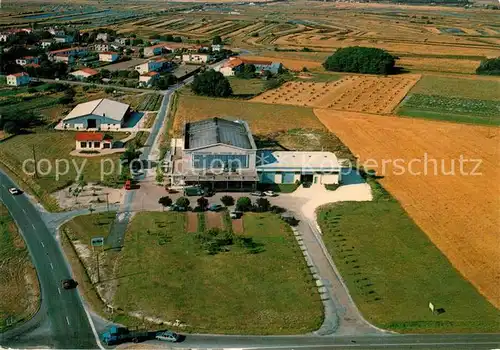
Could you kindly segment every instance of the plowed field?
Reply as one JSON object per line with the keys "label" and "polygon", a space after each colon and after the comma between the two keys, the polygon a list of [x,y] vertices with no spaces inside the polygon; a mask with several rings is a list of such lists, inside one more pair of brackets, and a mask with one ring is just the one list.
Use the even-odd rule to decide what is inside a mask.
{"label": "plowed field", "polygon": [[252,101],[276,104],[290,104],[294,105],[364,112],[381,114],[386,113],[391,113],[421,76],[417,75],[407,75],[400,77],[382,77],[354,75],[345,77],[337,81],[323,83],[305,82],[289,82],[277,89],[269,91],[256,97]]}
{"label": "plowed field", "polygon": [[[500,156],[498,146],[500,130],[486,127],[382,116],[327,110],[314,110],[319,119],[347,145],[366,167],[376,169],[377,173],[384,176],[381,182],[401,203],[403,207],[458,270],[496,307],[500,307],[500,265],[497,260],[500,255],[500,189],[498,185]],[[401,172],[396,166],[395,159],[402,159],[399,164],[404,163],[405,174],[396,175]],[[459,161],[461,156],[466,160],[461,171]],[[431,159],[436,159],[437,174],[433,171],[436,167]],[[382,168],[382,160],[386,160],[385,172]],[[480,159],[479,168],[475,169],[478,163],[475,159]],[[451,175],[452,163],[456,167]],[[371,158],[371,164],[364,163]]]}

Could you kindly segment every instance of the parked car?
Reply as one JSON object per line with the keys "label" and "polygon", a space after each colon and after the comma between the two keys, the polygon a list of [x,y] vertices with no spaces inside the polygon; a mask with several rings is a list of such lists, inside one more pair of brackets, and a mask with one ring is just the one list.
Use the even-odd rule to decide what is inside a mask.
{"label": "parked car", "polygon": [[222,205],[218,204],[211,204],[208,208],[209,211],[213,211],[215,212],[220,211],[223,207]]}
{"label": "parked car", "polygon": [[255,191],[251,193],[250,194],[250,195],[258,197],[262,197],[265,196],[263,192],[259,191]]}
{"label": "parked car", "polygon": [[273,191],[267,190],[269,191],[265,191],[263,192],[265,196],[272,197],[278,196],[278,194]]}
{"label": "parked car", "polygon": [[13,188],[9,188],[9,190],[8,190],[10,194],[14,195],[18,195],[22,193],[23,192],[19,189],[14,187]]}
{"label": "parked car", "polygon": [[170,331],[165,331],[163,332],[158,332],[155,337],[155,339],[162,341],[176,342],[179,341],[180,337],[180,335],[174,332]]}
{"label": "parked car", "polygon": [[75,280],[71,279],[65,279],[61,281],[63,289],[72,289],[76,288],[78,284]]}
{"label": "parked car", "polygon": [[183,212],[187,211],[187,208],[179,206],[175,204],[171,205],[173,206],[168,207],[168,210],[171,211]]}
{"label": "parked car", "polygon": [[243,214],[243,212],[233,209],[234,210],[231,210],[229,214],[230,214],[230,218],[233,219],[239,219]]}

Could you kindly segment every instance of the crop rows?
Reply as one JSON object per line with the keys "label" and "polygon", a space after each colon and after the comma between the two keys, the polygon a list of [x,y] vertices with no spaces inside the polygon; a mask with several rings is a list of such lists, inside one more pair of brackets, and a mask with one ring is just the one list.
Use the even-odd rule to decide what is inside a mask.
{"label": "crop rows", "polygon": [[154,111],[159,109],[161,104],[162,99],[162,95],[153,94],[149,94],[138,104],[137,109],[138,110]]}
{"label": "crop rows", "polygon": [[453,97],[448,97],[436,95],[412,94],[405,99],[404,103],[405,107],[410,107],[422,110],[443,111],[465,114],[471,114],[487,116],[500,114],[500,102],[496,101],[473,99],[468,99]]}

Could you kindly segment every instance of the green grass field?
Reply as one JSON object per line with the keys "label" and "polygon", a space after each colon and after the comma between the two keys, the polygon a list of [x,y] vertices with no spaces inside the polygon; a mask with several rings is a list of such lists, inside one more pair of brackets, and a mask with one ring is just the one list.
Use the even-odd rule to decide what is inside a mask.
{"label": "green grass field", "polygon": [[491,79],[471,79],[451,77],[428,75],[424,75],[415,85],[410,91],[410,94],[438,95],[448,97],[455,97],[467,99],[494,100],[500,100],[500,81]]}
{"label": "green grass field", "polygon": [[134,218],[127,232],[117,273],[120,279],[118,290],[113,303],[127,311],[143,310],[145,314],[169,321],[180,320],[189,326],[185,329],[191,332],[237,334],[291,334],[304,333],[320,328],[323,316],[323,307],[310,274],[290,228],[272,214],[246,214],[244,218],[245,236],[253,238],[254,242],[262,244],[263,252],[252,254],[235,245],[230,247],[230,251],[213,255],[204,252],[194,234],[186,234],[185,213],[138,213]]}
{"label": "green grass field", "polygon": [[[471,284],[465,280],[413,221],[409,217],[397,201],[392,198],[379,186],[373,202],[347,202],[325,206],[319,213],[319,222],[323,232],[323,238],[360,311],[370,322],[382,328],[405,333],[419,333],[500,332],[500,312],[483,298]],[[431,301],[437,309],[444,309],[442,314],[432,314],[428,306]]]}
{"label": "green grass field", "polygon": [[399,107],[397,113],[404,116],[425,118],[457,122],[488,125],[500,125],[500,101],[458,98],[459,97],[448,97],[435,95],[412,94],[405,98]]}
{"label": "green grass field", "polygon": [[256,78],[254,79],[242,79],[235,77],[229,77],[228,79],[231,85],[234,95],[238,97],[238,96],[249,97],[256,95],[264,91],[264,80]]}
{"label": "green grass field", "polygon": [[[77,169],[83,168],[84,180],[88,182],[99,181],[101,172],[101,161],[103,157],[82,158],[78,157],[70,157],[69,153],[75,148],[74,132],[57,132],[40,129],[33,133],[16,136],[3,142],[0,148],[0,166],[6,169],[20,181],[23,188],[32,192],[48,210],[57,210],[57,206],[48,194],[66,186],[77,179]],[[33,146],[36,158],[39,163],[39,178],[25,174],[23,170],[23,162],[27,159],[33,159]],[[56,159],[67,160],[69,165],[67,174],[56,177]],[[115,163],[117,169],[119,155],[115,154],[105,157]],[[34,172],[33,163],[26,163],[25,169],[30,173]],[[66,171],[66,166],[61,162],[60,169],[61,174]],[[107,171],[111,166],[105,162],[103,168]],[[108,176],[105,180],[113,179],[116,177]]]}
{"label": "green grass field", "polygon": [[[0,203],[0,331],[28,318],[37,310],[39,299],[39,288],[35,270],[33,268],[23,239],[19,233],[16,226],[4,205]],[[32,283],[28,285],[27,280]]]}

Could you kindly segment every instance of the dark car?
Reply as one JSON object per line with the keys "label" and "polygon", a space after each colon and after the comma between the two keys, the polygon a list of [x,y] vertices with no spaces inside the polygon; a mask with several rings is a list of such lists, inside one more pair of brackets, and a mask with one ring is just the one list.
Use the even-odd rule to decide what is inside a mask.
{"label": "dark car", "polygon": [[72,289],[76,288],[78,284],[75,280],[71,279],[65,279],[63,280],[62,281],[62,285],[64,289]]}

